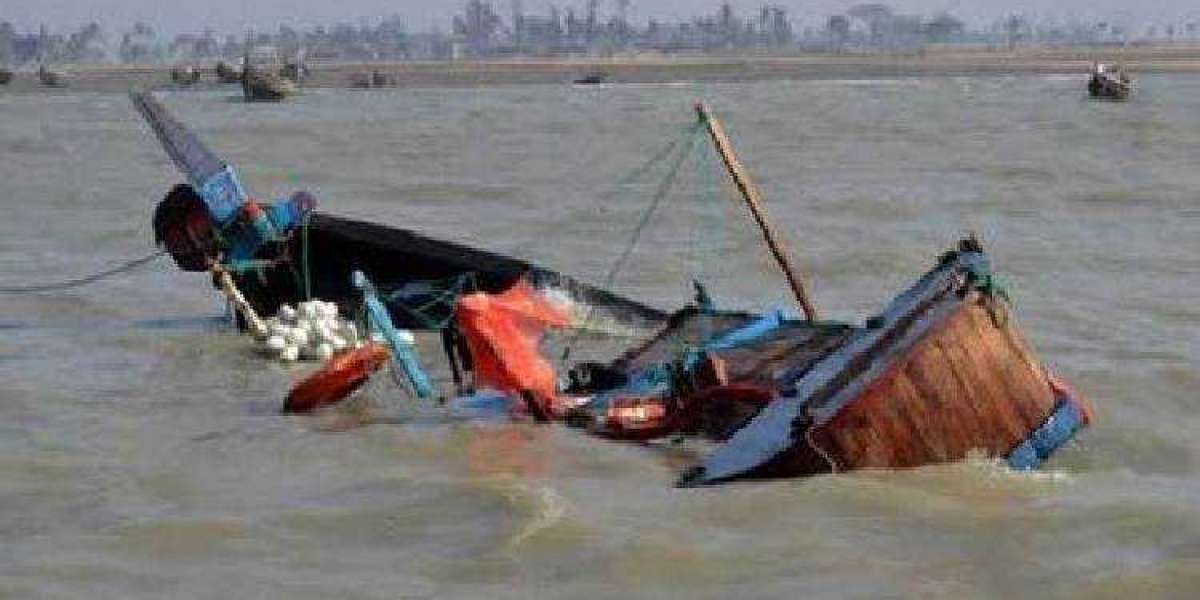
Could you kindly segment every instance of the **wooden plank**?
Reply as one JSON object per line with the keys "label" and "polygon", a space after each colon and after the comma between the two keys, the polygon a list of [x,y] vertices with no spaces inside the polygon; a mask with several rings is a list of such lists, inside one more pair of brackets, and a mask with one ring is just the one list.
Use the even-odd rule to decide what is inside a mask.
{"label": "wooden plank", "polygon": [[[938,402],[935,418],[940,420],[943,435],[952,440],[952,450],[950,459],[961,459],[969,449],[976,432],[984,430],[985,421],[979,413],[978,401],[972,389],[963,385],[962,380],[957,376],[942,340],[934,340],[929,344],[930,352],[919,373],[920,389],[931,397],[936,397]],[[949,407],[954,403],[934,394],[938,389],[945,390],[955,398],[959,398],[959,411],[951,414]]]}

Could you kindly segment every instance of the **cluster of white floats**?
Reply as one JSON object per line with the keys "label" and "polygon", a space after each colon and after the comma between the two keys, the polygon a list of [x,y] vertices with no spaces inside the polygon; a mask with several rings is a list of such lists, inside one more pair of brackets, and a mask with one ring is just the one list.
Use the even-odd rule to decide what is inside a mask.
{"label": "cluster of white floats", "polygon": [[287,304],[281,305],[277,315],[265,321],[266,333],[258,339],[264,351],[284,362],[292,362],[298,360],[326,360],[339,351],[363,346],[359,331],[353,321],[339,317],[337,304],[330,302],[314,300],[300,303],[294,308]]}

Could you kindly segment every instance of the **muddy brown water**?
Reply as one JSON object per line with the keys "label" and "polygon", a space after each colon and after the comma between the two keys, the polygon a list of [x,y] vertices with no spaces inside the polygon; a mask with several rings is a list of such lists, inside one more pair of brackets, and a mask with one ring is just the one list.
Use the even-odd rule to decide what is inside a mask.
{"label": "muddy brown water", "polygon": [[[1189,596],[1200,582],[1200,419],[1197,415],[1200,264],[1200,76],[1145,76],[1137,99],[1121,104],[1086,101],[1080,77],[952,78],[595,86],[501,86],[469,89],[317,90],[279,105],[246,105],[234,90],[170,93],[164,103],[239,169],[256,196],[279,197],[301,187],[315,191],[327,211],[399,225],[521,256],[599,283],[626,241],[658,180],[615,184],[692,124],[691,102],[704,97],[724,120],[826,317],[857,321],[877,310],[965,232],[978,231],[1011,286],[1019,319],[1045,360],[1096,402],[1099,422],[1036,474],[1015,474],[983,459],[929,468],[684,490],[669,485],[702,448],[608,443],[559,427],[455,421],[436,405],[407,401],[387,382],[372,384],[361,411],[378,422],[353,429],[341,421],[281,417],[276,412],[289,386],[307,371],[260,360],[222,320],[223,307],[204,277],[177,272],[167,261],[75,291],[0,299],[0,597],[396,597],[1064,597]],[[151,251],[151,207],[179,177],[123,95],[71,90],[0,94],[0,286],[75,277]],[[706,154],[686,162],[614,288],[666,308],[688,300],[692,277],[706,280],[719,304],[741,308],[790,307],[785,286]]]}

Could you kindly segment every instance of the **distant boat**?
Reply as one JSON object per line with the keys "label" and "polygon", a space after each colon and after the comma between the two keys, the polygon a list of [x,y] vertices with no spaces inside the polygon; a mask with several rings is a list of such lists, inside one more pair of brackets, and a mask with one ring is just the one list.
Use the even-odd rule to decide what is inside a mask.
{"label": "distant boat", "polygon": [[191,66],[185,66],[183,67],[174,67],[171,71],[171,78],[174,83],[181,85],[191,85],[197,83],[201,77],[201,71]]}
{"label": "distant boat", "polygon": [[299,89],[295,82],[272,73],[260,71],[247,66],[244,71],[242,82],[244,96],[247,101],[267,101],[276,102],[298,93]]}
{"label": "distant boat", "polygon": [[365,89],[390,87],[394,87],[397,83],[394,77],[378,70],[374,70],[370,72],[361,72],[352,74],[350,78],[350,85],[352,88]]}
{"label": "distant boat", "polygon": [[1101,99],[1124,100],[1130,96],[1134,87],[1134,81],[1121,69],[1115,69],[1110,65],[1099,63],[1094,65],[1088,85],[1088,90],[1091,97]]}
{"label": "distant boat", "polygon": [[309,67],[300,60],[289,62],[280,69],[279,76],[294,82],[300,85],[311,73]]}
{"label": "distant boat", "polygon": [[64,73],[48,70],[44,65],[39,68],[38,75],[40,81],[43,86],[55,88],[67,87],[67,81]]}
{"label": "distant boat", "polygon": [[573,83],[577,85],[596,85],[606,83],[608,80],[608,74],[601,72],[593,72],[577,79],[575,79]]}
{"label": "distant boat", "polygon": [[[300,92],[300,80],[306,71],[302,61],[298,59],[281,68],[278,54],[273,47],[252,48],[248,42],[242,62],[242,76],[241,81],[245,99],[249,102],[256,102],[260,101],[277,102]],[[291,72],[297,79],[291,79],[280,74]]]}
{"label": "distant boat", "polygon": [[13,71],[5,69],[0,69],[0,85],[6,85],[12,80],[13,76]]}
{"label": "distant boat", "polygon": [[242,81],[243,73],[243,69],[234,67],[223,61],[221,61],[216,64],[215,70],[219,81],[226,84],[239,83]]}

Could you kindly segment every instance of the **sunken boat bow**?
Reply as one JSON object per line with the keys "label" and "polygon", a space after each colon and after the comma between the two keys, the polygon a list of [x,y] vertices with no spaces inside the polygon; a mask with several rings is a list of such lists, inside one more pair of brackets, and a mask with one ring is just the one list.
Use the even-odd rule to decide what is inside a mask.
{"label": "sunken boat bow", "polygon": [[946,254],[937,266],[891,303],[885,311],[848,335],[840,345],[779,386],[782,396],[769,404],[702,463],[682,476],[680,485],[703,485],[744,478],[801,476],[866,468],[902,468],[963,459],[972,451],[1006,459],[1012,468],[1034,468],[1092,418],[1091,406],[1047,373],[1016,325],[991,274],[988,257],[974,240],[963,240],[958,250]]}
{"label": "sunken boat bow", "polygon": [[[537,289],[570,301],[599,328],[626,326],[639,331],[656,328],[667,316],[661,311],[519,259],[447,241],[432,238],[408,230],[315,212],[286,242],[280,255],[288,258],[265,269],[251,269],[236,276],[239,287],[258,311],[272,314],[283,304],[314,297],[337,302],[348,307],[356,304],[361,292],[352,286],[351,273],[360,269],[372,281],[387,285],[398,298],[426,298],[446,291],[447,287],[430,288],[430,283],[457,280],[458,292],[500,293],[523,279]],[[412,302],[388,302],[388,308],[397,326],[421,330],[452,318],[453,303],[426,301],[417,306]]]}
{"label": "sunken boat bow", "polygon": [[282,304],[314,298],[336,302],[349,313],[359,304],[362,292],[352,285],[352,274],[359,270],[388,293],[387,306],[396,326],[414,329],[435,328],[451,319],[453,294],[480,291],[498,294],[523,279],[542,292],[568,302],[574,314],[585,316],[579,327],[623,331],[644,331],[657,328],[666,317],[663,312],[548,269],[518,259],[388,226],[338,217],[314,211],[316,200],[305,191],[274,203],[259,203],[249,197],[231,166],[216,155],[150,93],[135,93],[130,97],[174,163],[187,178],[187,183],[176,186],[156,208],[154,219],[156,241],[167,248],[180,269],[201,272],[217,267],[230,274],[250,305],[260,314],[274,314]]}

